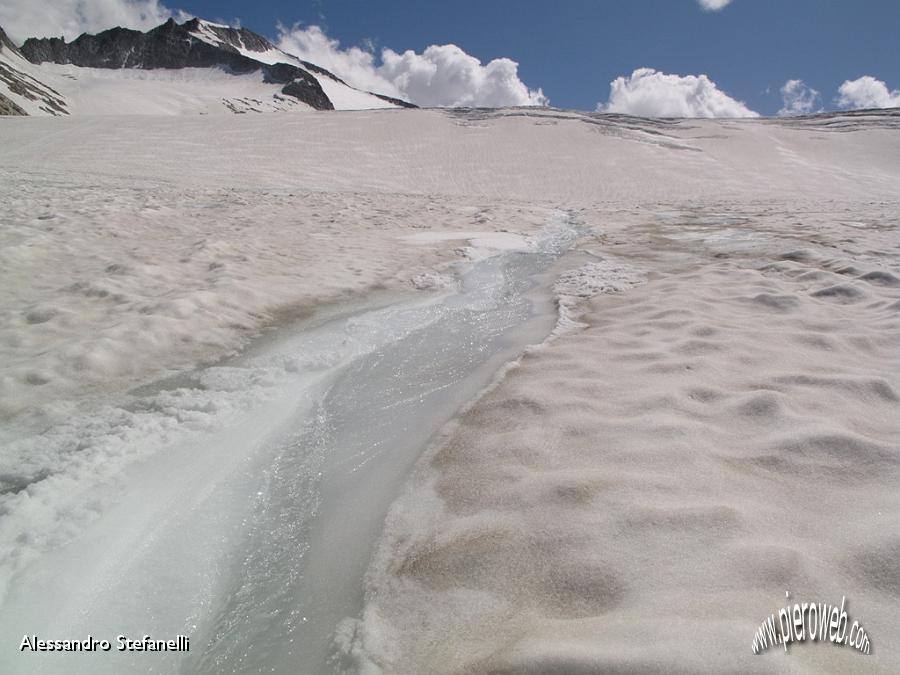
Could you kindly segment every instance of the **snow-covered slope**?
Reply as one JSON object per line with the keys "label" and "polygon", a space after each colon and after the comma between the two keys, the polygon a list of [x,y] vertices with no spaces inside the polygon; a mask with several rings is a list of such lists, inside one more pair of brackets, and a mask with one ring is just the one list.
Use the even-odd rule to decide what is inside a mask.
{"label": "snow-covered slope", "polygon": [[0,27],[0,115],[56,115],[68,113],[64,96],[43,81],[45,75],[39,67],[32,64],[24,57]]}
{"label": "snow-covered slope", "polygon": [[116,28],[94,35],[84,34],[70,43],[61,38],[28,39],[19,49],[0,30],[0,114],[54,115],[65,114],[210,114],[319,109],[349,110],[402,107],[410,105],[392,98],[357,90],[327,71],[281,51],[264,38],[249,31],[195,19],[179,24],[171,20],[147,32]]}
{"label": "snow-covered slope", "polygon": [[[182,367],[201,341],[226,352],[240,342],[240,326],[256,328],[269,307],[295,304],[308,289],[324,295],[324,278],[337,270],[335,253],[318,245],[339,234],[350,242],[346,278],[373,283],[384,281],[373,270],[413,264],[395,246],[378,244],[403,216],[412,233],[448,217],[453,209],[443,198],[477,204],[498,202],[601,208],[608,204],[663,203],[742,199],[801,200],[812,210],[825,193],[829,199],[868,203],[896,193],[900,180],[900,116],[891,111],[821,116],[807,120],[667,122],[553,110],[512,109],[496,111],[372,111],[341,115],[263,116],[127,117],[7,120],[0,124],[0,190],[6,222],[15,223],[0,244],[0,366],[0,414],[69,394],[92,383],[121,381],[152,367],[151,348],[133,338],[151,339],[170,364]],[[349,198],[344,195],[425,195],[436,207],[425,214],[427,200],[388,208],[381,197]],[[474,207],[470,218],[458,217],[446,230],[471,234],[490,229]],[[154,309],[163,297],[188,298],[191,310]],[[517,210],[496,221],[499,227],[519,226],[528,218]],[[333,201],[305,195],[298,190],[339,194]],[[197,296],[175,290],[187,286],[197,290]],[[84,347],[73,347],[78,335],[85,336]],[[210,336],[190,342],[183,335]]]}
{"label": "snow-covered slope", "polygon": [[[392,491],[369,457],[395,457],[398,444],[373,442],[371,453],[333,461],[349,427],[368,441],[366,425],[420,433],[424,416],[404,417],[387,396],[420,397],[402,378],[412,376],[437,393],[460,372],[390,346],[327,395],[347,412],[319,416],[317,389],[269,410],[285,382],[316,380],[374,328],[404,325],[353,316],[345,334],[328,333],[322,352],[300,346],[271,360],[220,361],[266,325],[279,325],[253,347],[290,332],[291,320],[352,292],[453,286],[452,262],[488,239],[497,247],[535,239],[541,225],[561,208],[587,232],[559,293],[582,297],[610,285],[592,275],[637,269],[644,284],[573,309],[585,327],[529,354],[422,459],[393,509],[367,578],[366,608],[323,603],[361,621],[342,622],[338,644],[369,673],[900,672],[896,562],[900,528],[900,360],[900,111],[845,113],[786,120],[656,120],[545,109],[381,111],[338,114],[24,118],[0,119],[0,641],[1,673],[322,672],[299,646],[314,630],[329,636],[334,626],[305,613],[311,594],[296,593],[295,579],[361,596],[362,574],[349,571],[347,551],[366,546],[353,520],[382,521],[371,494]],[[788,653],[754,657],[749,646],[759,621],[777,608],[788,589],[793,597],[847,603],[877,643],[871,657],[828,645],[799,645]],[[191,635],[189,654],[58,654],[30,654],[13,649],[26,633],[42,638],[172,635]],[[377,420],[350,406],[375,387],[387,392]],[[473,353],[485,343],[449,329],[437,344]],[[300,513],[326,514],[331,503],[341,511],[308,538]],[[353,474],[352,493],[317,488],[341,473]],[[286,417],[309,421],[310,435],[281,432]],[[267,439],[285,439],[284,457],[271,462]]]}
{"label": "snow-covered slope", "polygon": [[234,75],[221,68],[188,68],[173,70],[156,69],[152,70],[128,69],[113,70],[53,64],[45,64],[41,76],[65,96],[66,110],[72,114],[108,115],[133,114],[171,115],[182,114],[222,114],[302,110],[312,110],[311,106],[295,98],[281,94],[282,85],[267,83],[260,72]]}

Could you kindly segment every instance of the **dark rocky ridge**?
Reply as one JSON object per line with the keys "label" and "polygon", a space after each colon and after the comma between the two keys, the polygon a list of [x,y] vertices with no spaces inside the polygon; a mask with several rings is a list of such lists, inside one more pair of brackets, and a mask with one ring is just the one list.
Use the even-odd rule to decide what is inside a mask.
{"label": "dark rocky ridge", "polygon": [[[180,24],[172,19],[146,32],[117,27],[95,34],[83,34],[69,43],[63,38],[29,38],[18,50],[0,30],[0,49],[4,44],[32,63],[39,64],[48,62],[94,68],[178,69],[187,67],[204,68],[217,67],[233,74],[262,72],[265,82],[283,85],[281,94],[294,98],[318,110],[332,110],[334,106],[313,74],[327,77],[346,86],[344,81],[317,65],[285,56],[286,63],[267,64],[252,57],[253,52],[263,53],[278,49],[269,40],[249,30],[216,25],[195,18]],[[417,107],[407,102],[384,95],[368,92],[378,98],[402,107]]]}
{"label": "dark rocky ridge", "polygon": [[[181,25],[191,32],[198,32],[203,25],[207,31],[213,33],[219,41],[223,49],[238,51],[239,46],[251,51],[264,52],[271,50],[278,50],[276,46],[261,36],[246,29],[219,26],[203,22],[196,18]],[[346,86],[351,86],[328,70],[308,61],[300,60],[302,67],[310,72],[327,77]],[[418,106],[404,100],[372,92],[366,92],[380,99],[401,107],[410,108],[417,108]]]}
{"label": "dark rocky ridge", "polygon": [[265,81],[284,85],[282,94],[294,97],[318,110],[335,109],[316,79],[307,71],[297,66],[284,63],[267,65],[239,53],[233,42],[235,35],[242,40],[246,48],[257,47],[255,51],[264,51],[274,47],[263,38],[245,29],[217,29],[216,34],[223,39],[219,45],[210,44],[192,35],[200,23],[195,19],[180,25],[172,19],[145,33],[139,31],[117,27],[94,35],[83,34],[70,43],[61,38],[28,38],[20,49],[25,58],[36,64],[47,62],[97,68],[178,69],[188,67],[221,67],[235,74],[262,71]]}
{"label": "dark rocky ridge", "polygon": [[28,38],[19,50],[30,61],[37,64],[49,62],[95,68],[135,68],[144,69],[225,66],[238,73],[253,72],[260,64],[239,54],[235,48],[226,49],[208,44],[190,34],[186,24],[180,25],[171,19],[165,23],[144,33],[139,31],[118,27],[110,29],[94,35],[85,33],[68,44],[64,38]]}

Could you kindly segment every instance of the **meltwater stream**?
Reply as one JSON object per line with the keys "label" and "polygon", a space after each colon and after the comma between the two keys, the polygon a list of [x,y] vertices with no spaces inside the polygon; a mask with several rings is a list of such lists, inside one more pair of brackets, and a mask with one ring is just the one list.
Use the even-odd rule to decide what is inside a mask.
{"label": "meltwater stream", "polygon": [[[567,218],[543,229],[530,252],[506,252],[474,263],[461,277],[458,291],[405,295],[381,306],[360,307],[277,332],[230,363],[212,367],[138,398],[130,405],[151,432],[136,438],[119,476],[97,482],[97,515],[76,519],[67,544],[34,552],[29,562],[10,567],[0,610],[0,673],[329,673],[332,635],[338,623],[362,609],[362,578],[386,513],[413,464],[436,432],[488,382],[501,365],[550,333],[557,319],[550,289],[561,258],[579,234]],[[44,640],[107,639],[112,650],[69,654],[10,652],[27,634]],[[118,652],[117,635],[136,639],[190,637],[189,653]],[[155,415],[178,424],[151,424]]]}

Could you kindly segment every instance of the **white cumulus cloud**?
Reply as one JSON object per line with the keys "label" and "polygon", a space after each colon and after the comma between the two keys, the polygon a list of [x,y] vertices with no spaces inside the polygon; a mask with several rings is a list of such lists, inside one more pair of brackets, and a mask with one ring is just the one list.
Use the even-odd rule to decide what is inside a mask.
{"label": "white cumulus cloud", "polygon": [[495,107],[521,105],[546,105],[548,101],[540,89],[531,89],[518,77],[518,63],[507,58],[498,58],[484,64],[455,45],[431,45],[421,53],[410,50],[401,53],[385,48],[378,57],[370,51],[354,46],[344,49],[337,40],[329,38],[319,26],[294,26],[290,28],[279,26],[278,47],[285,51],[328,69],[355,87],[402,98],[422,106],[446,107],[471,106]]}
{"label": "white cumulus cloud", "polygon": [[854,80],[845,81],[840,87],[837,102],[840,107],[857,109],[868,108],[889,108],[900,107],[900,90],[889,90],[886,83],[868,75]]}
{"label": "white cumulus cloud", "polygon": [[718,11],[730,4],[733,0],[697,0],[698,4],[704,9],[708,11]]}
{"label": "white cumulus cloud", "polygon": [[787,116],[808,114],[817,111],[820,100],[820,93],[807,85],[801,80],[797,79],[792,79],[787,81],[780,90],[782,95],[783,107],[776,113],[780,116]]}
{"label": "white cumulus cloud", "polygon": [[400,54],[387,49],[382,52],[383,63],[379,70],[414,102],[428,106],[475,106],[496,107],[514,105],[544,105],[548,102],[541,90],[531,90],[518,78],[518,63],[507,58],[496,58],[484,65],[476,58],[454,45],[431,45],[421,54],[408,50]]}
{"label": "white cumulus cloud", "polygon": [[117,26],[143,30],[156,26],[173,16],[180,21],[191,17],[180,10],[171,10],[158,0],[3,0],[0,4],[0,24],[14,42],[20,43],[29,37],[64,37],[70,40],[85,32],[94,33]]}
{"label": "white cumulus cloud", "polygon": [[304,27],[298,25],[288,28],[279,23],[277,46],[284,51],[328,70],[357,88],[378,93],[397,97],[401,96],[401,91],[379,74],[374,53],[370,50],[354,46],[343,50],[338,41],[328,37],[320,27],[315,25]]}
{"label": "white cumulus cloud", "polygon": [[758,117],[758,114],[719,89],[716,84],[705,75],[695,75],[681,76],[662,73],[650,68],[642,68],[634,71],[630,77],[620,76],[610,84],[610,96],[607,104],[598,104],[597,109],[604,112],[622,113],[648,117],[696,117],[715,118]]}

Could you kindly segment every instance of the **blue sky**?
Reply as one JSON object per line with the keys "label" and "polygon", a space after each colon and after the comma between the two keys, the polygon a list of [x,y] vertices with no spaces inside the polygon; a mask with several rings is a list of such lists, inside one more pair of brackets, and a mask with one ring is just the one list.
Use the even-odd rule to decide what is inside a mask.
{"label": "blue sky", "polygon": [[[94,32],[117,25],[148,29],[169,15],[235,22],[273,39],[283,48],[329,69],[358,87],[407,98],[423,105],[500,105],[550,103],[557,106],[665,116],[735,116],[814,112],[822,109],[900,106],[900,0],[557,0],[458,0],[438,2],[402,0],[79,0],[1,0],[0,22],[15,39],[38,34],[74,37],[83,31]],[[703,3],[721,6],[716,12],[702,8]],[[458,50],[433,46],[456,45]]]}
{"label": "blue sky", "polygon": [[824,106],[831,108],[840,83],[868,74],[900,89],[900,0],[735,0],[719,11],[704,11],[695,0],[515,0],[455,0],[451,2],[337,0],[256,2],[241,0],[191,0],[178,5],[201,17],[239,18],[245,27],[274,37],[276,22],[318,24],[343,46],[360,45],[370,39],[379,47],[420,52],[431,44],[454,43],[483,62],[505,56],[519,62],[519,76],[530,87],[540,87],[554,106],[590,109],[609,96],[609,82],[642,66],[680,75],[705,73],[723,90],[762,114],[775,114],[782,104],[779,88],[789,79],[801,79],[822,94]]}

